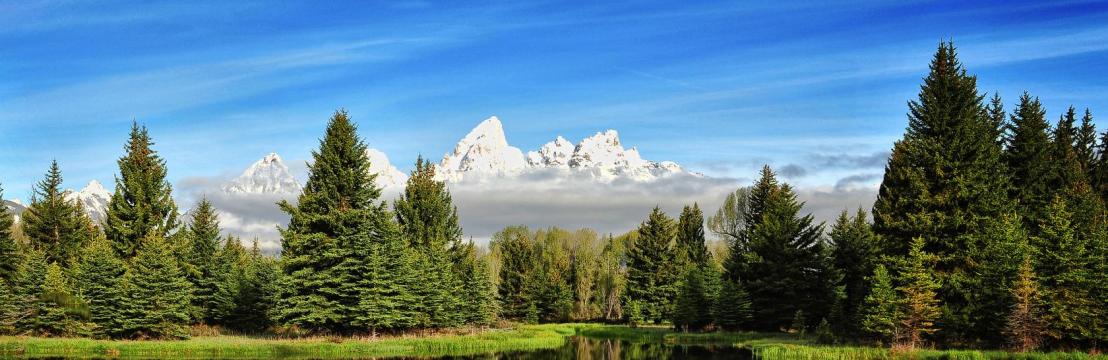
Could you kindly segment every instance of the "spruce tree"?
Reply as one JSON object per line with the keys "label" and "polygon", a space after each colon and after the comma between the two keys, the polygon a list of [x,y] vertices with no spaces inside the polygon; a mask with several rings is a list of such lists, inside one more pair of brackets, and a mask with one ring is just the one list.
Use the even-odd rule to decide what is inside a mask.
{"label": "spruce tree", "polygon": [[41,326],[39,322],[40,315],[46,311],[42,308],[46,305],[38,300],[42,299],[44,282],[49,263],[43,250],[35,248],[30,248],[25,251],[13,289],[18,309],[4,322],[11,324],[19,333],[28,334],[37,334]]}
{"label": "spruce tree", "polygon": [[1095,164],[1097,160],[1097,133],[1090,110],[1086,109],[1075,137],[1074,148],[1083,171],[1085,172],[1087,178],[1091,179],[1093,176]]}
{"label": "spruce tree", "polygon": [[831,229],[830,237],[833,244],[832,257],[836,269],[842,274],[844,297],[839,307],[840,317],[837,321],[836,327],[849,334],[857,334],[860,329],[860,310],[869,290],[869,282],[867,278],[873,274],[880,250],[878,240],[867,220],[867,213],[860,207],[852,218],[844,209]]}
{"label": "spruce tree", "polygon": [[78,204],[65,199],[61,186],[63,180],[57,161],[53,161],[44,179],[37,184],[30,205],[22,216],[23,231],[32,246],[41,249],[50,262],[66,263],[77,254],[80,249],[95,236],[97,232],[91,222]]}
{"label": "spruce tree", "polygon": [[972,327],[965,319],[977,311],[969,299],[976,290],[972,286],[972,278],[982,244],[975,244],[990,221],[1004,214],[1009,206],[1007,191],[1009,184],[996,135],[997,119],[988,115],[976,87],[976,77],[968,75],[958,58],[953,43],[943,43],[939,47],[930,65],[930,72],[924,80],[917,100],[909,102],[908,125],[904,137],[894,144],[873,211],[875,232],[882,237],[883,253],[892,256],[906,256],[913,238],[921,237],[926,240],[926,251],[939,257],[934,270],[944,287],[938,292],[944,306],[944,336],[956,340],[973,338]]}
{"label": "spruce tree", "polygon": [[724,330],[731,331],[736,331],[742,329],[749,329],[749,325],[752,319],[751,301],[749,295],[738,281],[722,277],[720,283],[720,289],[712,310],[712,314],[715,320],[715,324]]}
{"label": "spruce tree", "polygon": [[69,282],[61,267],[56,263],[51,263],[46,269],[42,284],[42,293],[35,303],[39,310],[36,315],[34,333],[45,336],[61,336],[68,337],[89,335],[90,327],[86,321],[89,315],[87,305],[79,298],[73,295]]}
{"label": "spruce tree", "polygon": [[[3,189],[0,185],[0,283],[10,287],[17,272],[20,261],[20,247],[12,233],[14,218],[6,204],[2,204],[3,196]],[[8,290],[10,294],[10,288]]]}
{"label": "spruce tree", "polygon": [[990,239],[984,249],[978,274],[975,278],[979,290],[973,296],[972,301],[979,310],[971,320],[975,325],[975,332],[987,347],[1001,347],[1007,344],[1002,334],[1007,325],[1005,320],[1016,300],[1011,291],[1019,277],[1020,267],[1025,258],[1032,256],[1032,248],[1027,234],[1023,227],[1023,221],[1016,215],[1010,215],[1002,218],[983,235]]}
{"label": "spruce tree", "polygon": [[130,259],[136,255],[142,242],[149,237],[168,239],[170,232],[177,228],[177,208],[171,195],[172,187],[166,179],[167,171],[165,161],[151,148],[154,144],[145,126],[140,127],[135,121],[132,125],[128,142],[124,147],[125,155],[118,160],[119,172],[115,180],[116,184],[103,224],[105,234],[122,259]]}
{"label": "spruce tree", "polygon": [[799,215],[803,205],[788,184],[779,184],[773,171],[766,167],[752,190],[750,214],[754,214],[747,219],[744,250],[732,254],[730,276],[741,280],[752,301],[755,328],[770,331],[788,326],[795,312],[802,309],[811,318],[818,319],[828,315],[835,300],[832,279],[834,272],[829,254],[822,240],[822,224],[814,224],[812,215]]}
{"label": "spruce tree", "polygon": [[142,339],[152,338],[159,339],[180,339],[188,337],[189,311],[192,291],[191,284],[180,269],[174,256],[172,246],[165,240],[157,236],[150,236],[139,245],[139,251],[131,262],[122,280],[121,290],[123,298],[119,306],[120,331],[124,337]]}
{"label": "spruce tree", "polygon": [[997,145],[1002,147],[1004,143],[1004,133],[1008,123],[1006,121],[1007,115],[1004,109],[1002,100],[997,92],[990,100],[985,109],[985,115],[988,120],[988,128],[994,130],[990,136],[997,144]]}
{"label": "spruce tree", "polygon": [[457,252],[459,260],[456,264],[455,272],[461,276],[461,295],[460,312],[465,323],[481,326],[490,325],[496,316],[495,288],[492,284],[486,261],[478,258],[475,245],[470,242],[461,245]]}
{"label": "spruce tree", "polygon": [[1010,311],[1006,317],[1006,325],[1004,332],[1014,350],[1021,352],[1033,351],[1040,345],[1042,334],[1043,324],[1039,308],[1040,304],[1039,291],[1030,257],[1025,257],[1019,268],[1018,278],[1010,290],[1014,298]]}
{"label": "spruce tree", "polygon": [[698,264],[690,268],[684,273],[675,302],[671,321],[676,329],[688,331],[698,331],[704,329],[714,321],[712,314],[713,307],[720,290],[720,276],[712,264]]}
{"label": "spruce tree", "polygon": [[[274,313],[275,320],[284,325],[295,325],[308,330],[348,333],[361,330],[353,327],[360,316],[361,300],[375,289],[366,287],[365,277],[380,269],[371,269],[365,256],[373,251],[373,247],[392,242],[392,215],[379,200],[381,191],[374,182],[375,176],[370,174],[365,144],[357,134],[357,129],[344,110],[337,110],[331,118],[319,148],[312,153],[313,160],[309,165],[309,177],[296,205],[281,201],[280,208],[291,216],[288,226],[282,230],[282,285]],[[385,254],[392,263],[405,260],[401,251]]]}
{"label": "spruce tree", "polygon": [[280,272],[276,260],[262,254],[255,239],[249,258],[248,264],[241,275],[237,277],[238,285],[237,297],[234,302],[235,308],[226,321],[231,328],[250,333],[255,333],[263,331],[269,328],[271,324],[268,317],[273,307],[277,290],[277,280]]}
{"label": "spruce tree", "polygon": [[932,274],[932,267],[936,257],[923,250],[925,243],[921,237],[913,241],[908,255],[903,261],[898,277],[900,285],[897,289],[903,302],[903,317],[899,321],[904,333],[903,342],[910,349],[922,344],[924,335],[932,334],[938,330],[935,324],[941,314],[937,292],[941,286]]}
{"label": "spruce tree", "polygon": [[1092,326],[1103,304],[1096,302],[1091,291],[1094,287],[1089,272],[1091,262],[1095,261],[1086,245],[1076,234],[1071,224],[1073,213],[1069,211],[1064,201],[1060,197],[1052,201],[1048,210],[1048,215],[1040,226],[1041,234],[1033,239],[1038,252],[1035,269],[1042,285],[1043,297],[1046,301],[1044,316],[1047,324],[1046,333],[1057,344],[1071,344],[1092,337],[1095,332]]}
{"label": "spruce tree", "polygon": [[[380,239],[372,240],[365,235],[361,236],[364,246],[360,246],[357,253],[365,258],[364,268],[366,272],[360,280],[359,287],[365,290],[357,305],[354,325],[368,329],[373,335],[380,331],[404,329],[419,325],[428,325],[430,316],[420,313],[427,308],[416,302],[422,301],[414,290],[432,285],[421,282],[425,279],[411,269],[416,253],[407,247],[396,225],[385,218],[378,231],[386,232]],[[442,311],[446,309],[436,309]]]}
{"label": "spruce tree", "polygon": [[676,246],[678,250],[678,255],[688,262],[689,267],[701,266],[707,264],[710,258],[705,240],[704,223],[703,213],[695,202],[692,206],[685,206],[680,214],[677,227]]}
{"label": "spruce tree", "polygon": [[524,319],[528,314],[529,307],[533,305],[534,301],[530,286],[537,263],[529,230],[522,226],[512,226],[502,230],[493,236],[493,246],[500,254],[501,262],[498,274],[499,282],[497,288],[501,317],[516,320]]}
{"label": "spruce tree", "polygon": [[212,287],[206,303],[206,310],[212,323],[232,326],[237,325],[232,322],[235,315],[242,289],[243,282],[247,281],[245,271],[248,270],[249,256],[238,237],[228,236],[223,246],[214,256],[211,273],[212,279],[208,285]]}
{"label": "spruce tree", "polygon": [[871,287],[864,301],[862,309],[861,325],[862,329],[876,336],[890,344],[899,341],[902,334],[900,321],[902,317],[901,299],[893,285],[891,276],[883,264],[877,264],[872,275],[869,280]]}
{"label": "spruce tree", "polygon": [[122,300],[121,283],[126,268],[124,262],[118,258],[114,248],[102,237],[98,237],[84,248],[76,263],[73,277],[77,290],[77,295],[83,299],[88,304],[89,314],[89,320],[95,325],[94,334],[98,337],[118,337],[123,333],[120,325],[121,315],[119,309]]}
{"label": "spruce tree", "polygon": [[673,260],[674,256],[674,242],[676,235],[676,225],[673,219],[667,216],[659,207],[655,207],[647,220],[638,227],[639,237],[633,244],[628,253],[627,296],[628,301],[634,300],[640,302],[644,319],[656,323],[670,318],[672,310],[672,300],[677,292],[677,282],[679,278],[679,269]]}
{"label": "spruce tree", "polygon": [[1037,235],[1036,226],[1045,215],[1046,208],[1057,190],[1056,186],[1058,173],[1052,160],[1056,153],[1049,137],[1049,126],[1045,118],[1045,112],[1038,98],[1032,98],[1029,93],[1024,93],[1013,115],[1009,138],[1004,158],[1010,170],[1012,178],[1012,198],[1020,204],[1021,215],[1033,233]]}
{"label": "spruce tree", "polygon": [[230,274],[222,271],[218,263],[220,226],[217,213],[210,202],[206,198],[201,200],[191,214],[192,219],[187,228],[190,247],[185,263],[187,268],[185,272],[195,291],[192,298],[192,305],[195,309],[194,321],[212,324],[214,319],[213,314],[216,305],[213,301],[213,297],[221,281]]}

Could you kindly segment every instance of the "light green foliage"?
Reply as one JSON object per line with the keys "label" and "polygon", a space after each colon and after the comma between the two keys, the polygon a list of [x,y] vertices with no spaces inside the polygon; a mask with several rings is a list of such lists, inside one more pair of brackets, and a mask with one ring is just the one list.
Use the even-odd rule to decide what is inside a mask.
{"label": "light green foliage", "polygon": [[940,288],[940,284],[934,277],[932,270],[936,257],[922,250],[925,243],[922,238],[917,238],[912,243],[907,257],[903,260],[898,276],[898,291],[903,309],[900,324],[903,329],[903,344],[910,348],[914,348],[923,343],[923,336],[931,334],[938,330],[935,322],[940,316],[939,300],[936,292]]}
{"label": "light green foliage", "polygon": [[118,337],[123,333],[120,325],[121,315],[119,311],[122,299],[121,284],[126,268],[123,261],[118,258],[114,249],[104,238],[99,237],[83,249],[81,255],[77,261],[73,276],[77,291],[77,295],[88,304],[89,314],[89,319],[95,326],[93,333],[98,337]]}
{"label": "light green foliage", "polygon": [[114,191],[103,223],[105,235],[122,259],[130,259],[136,255],[145,239],[152,237],[168,239],[170,234],[178,227],[177,208],[171,195],[172,187],[166,179],[167,169],[165,162],[152,148],[154,143],[145,126],[139,126],[137,122],[132,124],[128,142],[124,148],[126,154],[117,161],[119,170]]}
{"label": "light green foliage", "polygon": [[892,278],[884,265],[878,264],[875,268],[873,275],[869,280],[871,288],[865,299],[862,311],[861,325],[862,329],[890,343],[898,340],[902,333],[899,320],[903,316],[899,297],[893,286]]}

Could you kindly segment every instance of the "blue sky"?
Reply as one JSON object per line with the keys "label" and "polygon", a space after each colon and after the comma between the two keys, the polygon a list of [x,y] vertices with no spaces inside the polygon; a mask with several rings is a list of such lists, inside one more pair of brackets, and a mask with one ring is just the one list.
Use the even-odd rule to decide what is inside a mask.
{"label": "blue sky", "polygon": [[851,179],[876,182],[884,155],[905,128],[906,101],[914,97],[938,41],[953,38],[983,91],[999,91],[1009,107],[1023,90],[1041,97],[1053,119],[1070,104],[1108,115],[1108,2],[875,2],[871,3],[694,1],[573,2],[505,1],[462,5],[458,2],[231,2],[0,1],[0,179],[8,197],[26,198],[53,158],[59,160],[70,188],[96,178],[109,185],[132,118],[147,125],[170,167],[170,180],[233,175],[273,150],[300,164],[314,147],[332,110],[346,107],[371,146],[384,151],[405,171],[420,153],[436,160],[481,119],[495,114],[503,120],[510,143],[527,151],[562,135],[574,141],[603,129],[618,128],[625,144],[638,146],[645,159],[672,160],[711,176],[746,178],[763,162],[788,170],[790,181],[805,186],[831,186]]}

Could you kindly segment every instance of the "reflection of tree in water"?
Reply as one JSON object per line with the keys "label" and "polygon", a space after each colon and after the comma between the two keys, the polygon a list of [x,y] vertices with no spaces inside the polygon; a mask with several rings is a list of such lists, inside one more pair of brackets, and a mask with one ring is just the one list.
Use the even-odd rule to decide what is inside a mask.
{"label": "reflection of tree in water", "polygon": [[564,346],[556,349],[524,352],[514,352],[468,357],[455,357],[439,359],[449,359],[528,360],[640,360],[647,359],[680,360],[751,359],[750,351],[727,345],[715,345],[711,344],[697,345],[681,345],[658,343],[636,342],[608,339],[595,339],[580,337],[574,337]]}

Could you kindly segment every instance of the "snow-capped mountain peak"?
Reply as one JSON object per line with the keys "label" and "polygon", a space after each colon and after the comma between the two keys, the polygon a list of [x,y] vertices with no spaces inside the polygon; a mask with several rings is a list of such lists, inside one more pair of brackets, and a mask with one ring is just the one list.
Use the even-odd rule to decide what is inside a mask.
{"label": "snow-capped mountain peak", "polygon": [[398,189],[403,187],[407,180],[408,176],[392,165],[387,155],[377,149],[369,148],[365,151],[370,162],[369,173],[377,175],[376,180],[376,185],[381,188],[388,189]]}
{"label": "snow-capped mountain peak", "polygon": [[526,168],[526,162],[522,152],[517,148],[509,145],[504,134],[502,123],[496,116],[492,116],[479,124],[457,143],[452,153],[445,154],[437,169],[436,177],[448,180],[460,180],[464,173],[476,173],[486,175],[514,175]]}
{"label": "snow-capped mountain peak", "polygon": [[527,153],[527,161],[529,166],[534,167],[568,168],[570,160],[574,152],[575,146],[569,141],[560,135],[555,140],[545,144],[537,151],[531,151]]}
{"label": "snow-capped mountain peak", "polygon": [[249,167],[238,177],[223,187],[223,191],[230,193],[295,194],[300,192],[301,186],[291,174],[279,155],[275,153],[270,153]]}
{"label": "snow-capped mountain peak", "polygon": [[64,197],[67,201],[79,203],[92,220],[97,223],[101,222],[106,216],[107,209],[112,195],[98,180],[91,180],[85,187],[78,191],[68,189],[64,191]]}

